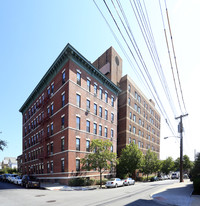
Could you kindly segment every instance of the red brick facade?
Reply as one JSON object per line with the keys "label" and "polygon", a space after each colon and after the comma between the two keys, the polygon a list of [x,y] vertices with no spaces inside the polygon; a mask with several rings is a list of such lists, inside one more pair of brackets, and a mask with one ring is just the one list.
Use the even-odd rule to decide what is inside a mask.
{"label": "red brick facade", "polygon": [[[113,152],[117,152],[117,94],[119,90],[116,85],[109,80],[74,49],[69,44],[60,55],[42,79],[20,110],[23,115],[23,173],[34,174],[45,180],[66,181],[70,178],[76,176],[80,176],[95,177],[99,175],[96,171],[79,171],[79,161],[89,152],[88,147],[91,140],[96,138],[109,139],[113,144]],[[100,128],[102,128],[102,134],[99,133]],[[95,110],[94,105],[96,105],[97,110]],[[99,95],[102,90],[102,96]],[[104,174],[109,174],[109,170],[108,172]],[[79,96],[80,102],[78,101]]]}

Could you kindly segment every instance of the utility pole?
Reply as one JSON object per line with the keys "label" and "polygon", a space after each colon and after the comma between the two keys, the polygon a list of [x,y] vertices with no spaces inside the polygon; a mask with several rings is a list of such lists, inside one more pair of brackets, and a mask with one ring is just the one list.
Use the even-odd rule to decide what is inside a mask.
{"label": "utility pole", "polygon": [[188,116],[188,114],[184,114],[186,115],[181,115],[181,116],[174,118],[176,119],[180,119],[180,122],[178,126],[178,131],[180,134],[180,182],[183,182],[183,137],[182,132],[183,134],[183,129],[182,118],[186,116]]}

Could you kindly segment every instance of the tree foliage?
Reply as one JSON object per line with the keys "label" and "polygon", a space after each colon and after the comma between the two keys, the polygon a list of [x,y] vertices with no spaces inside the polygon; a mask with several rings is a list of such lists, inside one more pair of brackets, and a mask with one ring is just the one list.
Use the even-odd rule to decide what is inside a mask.
{"label": "tree foliage", "polygon": [[167,175],[168,175],[170,171],[173,171],[174,167],[174,162],[172,158],[173,157],[168,157],[167,159],[162,162],[162,167],[161,171]]}
{"label": "tree foliage", "polygon": [[195,177],[199,177],[200,179],[200,152],[197,156],[196,160],[195,160],[193,169],[192,170],[192,179],[197,178]]}
{"label": "tree foliage", "polygon": [[111,152],[110,147],[111,149],[112,144],[109,140],[105,140],[105,141],[97,139],[93,140],[92,140],[90,148],[91,153],[87,154],[82,160],[81,158],[82,168],[82,169],[86,170],[90,170],[95,169],[100,173],[100,186],[102,186],[102,175],[106,170],[110,170],[116,163],[117,161],[116,156],[117,158],[116,153]]}
{"label": "tree foliage", "polygon": [[143,173],[147,175],[147,182],[148,180],[148,175],[158,171],[159,169],[159,161],[157,156],[156,153],[149,150],[148,150],[146,154],[143,159],[143,163],[142,170],[143,168]]}
{"label": "tree foliage", "polygon": [[0,139],[0,150],[3,151],[5,149],[3,148],[7,146],[7,142],[3,140]]}
{"label": "tree foliage", "polygon": [[119,160],[118,171],[118,172],[121,176],[124,175],[128,175],[134,177],[136,169],[140,169],[142,165],[142,158],[143,154],[142,153],[138,148],[136,144],[132,143],[128,145],[122,150]]}

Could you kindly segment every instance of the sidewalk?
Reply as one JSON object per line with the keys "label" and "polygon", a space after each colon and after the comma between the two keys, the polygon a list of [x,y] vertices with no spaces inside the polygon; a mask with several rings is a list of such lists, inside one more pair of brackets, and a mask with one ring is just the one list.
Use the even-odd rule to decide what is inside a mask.
{"label": "sidewalk", "polygon": [[188,180],[184,180],[184,182],[180,183],[176,183],[172,185],[171,185],[166,188],[151,195],[154,200],[168,205],[187,206],[200,206],[200,195],[191,196],[193,195],[191,195],[193,191],[193,183]]}

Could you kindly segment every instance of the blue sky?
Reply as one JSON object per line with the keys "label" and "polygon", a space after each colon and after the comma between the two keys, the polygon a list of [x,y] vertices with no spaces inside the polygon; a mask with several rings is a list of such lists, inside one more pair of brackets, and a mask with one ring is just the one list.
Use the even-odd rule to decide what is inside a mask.
{"label": "blue sky", "polygon": [[[69,43],[74,47],[85,57],[92,62],[112,45],[123,59],[123,75],[128,73],[145,94],[148,98],[152,98],[138,79],[130,67],[120,48],[113,37],[109,29],[92,0],[87,0],[83,1],[79,0],[60,0],[56,1],[50,0],[29,0],[31,1],[20,0],[16,1],[12,0],[8,1],[2,0],[0,8],[0,24],[1,28],[0,41],[0,89],[1,87],[0,110],[0,139],[8,141],[8,147],[2,152],[0,152],[0,161],[6,156],[17,156],[21,154],[22,150],[22,119],[19,109],[32,91],[67,43]],[[195,149],[200,152],[200,138],[196,135],[198,126],[198,87],[199,81],[197,77],[197,73],[199,66],[198,58],[199,48],[199,31],[197,27],[198,24],[200,4],[197,0],[191,0],[188,4],[188,0],[168,0],[168,6],[172,27],[173,36],[180,67],[180,75],[187,108],[189,115],[186,121],[184,138],[185,140],[184,151],[192,160]],[[161,19],[160,14],[158,1],[150,0],[147,5],[147,7],[161,60],[163,63],[166,76],[174,97],[174,89],[169,66]],[[179,141],[175,139],[162,140],[164,136],[172,135],[166,126],[165,122],[162,118],[161,139],[161,159],[171,155],[175,158],[179,156]],[[133,21],[134,34],[144,56],[148,56],[136,21]],[[97,1],[104,14],[108,19],[117,35],[119,35],[102,1]],[[130,19],[133,17],[127,0],[124,6],[127,10],[127,14]],[[153,75],[154,74],[150,60],[146,58]],[[168,112],[169,106],[165,104],[165,100],[163,97],[163,102]],[[174,121],[174,128],[177,129],[178,122]],[[155,81],[156,85],[159,89],[160,85]],[[162,91],[160,93],[162,97]]]}

